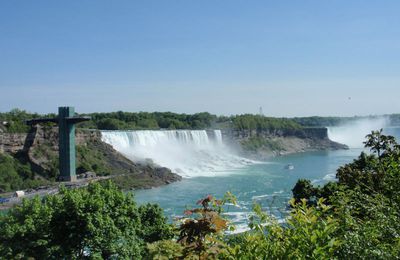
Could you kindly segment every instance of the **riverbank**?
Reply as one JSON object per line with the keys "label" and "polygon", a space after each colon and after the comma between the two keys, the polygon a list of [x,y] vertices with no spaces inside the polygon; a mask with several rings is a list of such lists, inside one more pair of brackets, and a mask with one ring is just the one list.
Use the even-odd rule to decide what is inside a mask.
{"label": "riverbank", "polygon": [[306,128],[295,130],[263,131],[250,131],[224,130],[222,133],[225,140],[231,145],[232,149],[238,151],[241,156],[252,159],[259,160],[266,160],[278,156],[308,152],[332,150],[346,150],[350,148],[346,145],[335,142],[329,139],[327,128],[318,127],[320,128]]}
{"label": "riverbank", "polygon": [[[144,160],[140,163],[132,161],[116,150],[109,144],[103,142],[101,132],[96,130],[85,130],[79,129],[76,134],[77,154],[77,172],[79,176],[89,175],[95,178],[111,178],[122,189],[128,190],[135,189],[147,189],[173,183],[183,178],[175,173],[176,169],[171,170],[153,163],[149,160]],[[272,157],[303,152],[344,149],[348,147],[334,142],[328,139],[326,128],[310,128],[286,131],[237,131],[230,129],[206,131],[210,141],[221,142],[231,147],[243,157],[262,161]],[[11,156],[14,160],[13,164],[21,163],[22,167],[17,169],[29,169],[29,176],[22,180],[20,186],[14,185],[12,189],[2,191],[35,189],[40,186],[50,186],[49,191],[42,192],[51,192],[54,186],[59,184],[54,180],[57,175],[58,134],[57,128],[36,126],[28,134],[18,134],[0,133],[0,156]],[[27,180],[33,182],[31,186],[25,185]],[[20,176],[27,173],[18,171]]]}
{"label": "riverbank", "polygon": [[[1,177],[5,179],[0,187],[0,193],[18,190],[34,189],[43,186],[50,186],[58,184],[56,180],[58,168],[58,129],[50,127],[43,128],[39,126],[34,128],[27,134],[23,133],[19,134],[11,133],[0,133],[0,163],[8,163],[6,168],[1,173]],[[77,153],[77,175],[89,175],[102,178],[104,177],[113,178],[120,187],[130,189],[132,188],[141,189],[151,188],[181,180],[180,176],[172,172],[167,168],[148,163],[139,163],[133,162],[115,150],[112,146],[102,142],[100,131],[78,130],[76,134]],[[4,183],[8,180],[13,180],[13,183]]]}

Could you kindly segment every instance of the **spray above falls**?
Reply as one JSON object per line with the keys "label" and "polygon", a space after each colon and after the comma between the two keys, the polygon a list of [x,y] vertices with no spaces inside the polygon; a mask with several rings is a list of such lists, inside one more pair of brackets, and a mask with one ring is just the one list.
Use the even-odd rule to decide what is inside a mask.
{"label": "spray above falls", "polygon": [[117,150],[133,161],[141,161],[150,159],[155,163],[161,166],[168,167],[173,171],[184,177],[207,176],[214,176],[222,174],[227,171],[232,169],[239,168],[252,163],[252,161],[235,155],[224,144],[222,140],[222,135],[220,130],[142,130],[138,131],[102,131],[102,140],[111,145]]}
{"label": "spray above falls", "polygon": [[364,146],[363,142],[367,139],[364,138],[373,131],[378,130],[385,128],[388,124],[388,120],[384,116],[379,118],[369,119],[361,119],[352,121],[342,125],[328,128],[328,136],[330,140],[347,145],[351,148],[363,148]]}

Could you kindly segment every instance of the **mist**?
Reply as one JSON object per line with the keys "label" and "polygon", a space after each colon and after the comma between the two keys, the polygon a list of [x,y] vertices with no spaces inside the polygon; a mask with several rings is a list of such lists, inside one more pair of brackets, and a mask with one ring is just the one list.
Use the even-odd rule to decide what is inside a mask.
{"label": "mist", "polygon": [[389,124],[388,118],[384,117],[378,117],[380,118],[368,119],[362,119],[353,121],[349,123],[346,123],[342,125],[334,127],[328,127],[328,135],[330,140],[347,145],[351,148],[363,148],[364,146],[363,142],[367,139],[364,138],[373,131],[386,128]]}
{"label": "mist", "polygon": [[214,130],[212,134],[208,133],[204,130],[142,130],[138,131],[102,131],[102,140],[111,145],[117,150],[133,161],[140,162],[151,162],[169,168],[174,172],[186,178],[202,176],[218,176],[233,172],[232,170],[237,169],[249,164],[253,164],[253,161],[237,156],[232,150],[223,143],[221,132],[220,130]]}

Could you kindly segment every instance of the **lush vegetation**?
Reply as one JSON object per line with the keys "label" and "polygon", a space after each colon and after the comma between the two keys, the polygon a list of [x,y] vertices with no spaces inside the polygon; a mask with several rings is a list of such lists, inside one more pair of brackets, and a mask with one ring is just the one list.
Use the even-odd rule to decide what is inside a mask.
{"label": "lush vegetation", "polygon": [[0,154],[0,192],[6,192],[13,191],[21,189],[26,189],[39,186],[44,185],[49,182],[40,178],[35,178],[35,175],[32,170],[31,166],[28,162],[24,163],[16,158],[6,154]]}
{"label": "lush vegetation", "polygon": [[232,121],[234,129],[240,130],[257,131],[259,132],[264,131],[288,130],[294,130],[303,128],[299,124],[290,119],[284,118],[275,118],[258,115],[244,114],[246,115],[241,115],[233,116],[229,119]]}
{"label": "lush vegetation", "polygon": [[[210,128],[217,120],[217,116],[211,114],[206,112],[191,114],[181,114],[169,112],[155,112],[151,113],[147,112],[127,112],[117,111],[119,112],[82,114],[83,115],[90,116],[92,120],[78,124],[78,127],[85,128],[108,130],[142,129],[201,129]],[[26,111],[17,109],[12,109],[10,112],[0,113],[0,130],[12,133],[23,133],[29,131],[29,127],[25,123],[26,120],[37,118],[42,118],[55,117],[58,115],[50,114],[41,115],[37,113],[30,113]]]}
{"label": "lush vegetation", "polygon": [[[225,231],[234,228],[222,214],[224,201],[236,202],[231,195],[221,201],[209,196],[199,201],[199,208],[186,211],[186,217],[175,224],[174,228],[167,224],[160,208],[155,205],[137,206],[129,194],[123,194],[112,183],[92,184],[87,188],[74,190],[62,189],[60,194],[25,201],[0,217],[0,257],[7,259],[32,257],[36,259],[59,258],[95,258],[112,259],[121,258],[188,259],[372,259],[400,259],[400,146],[392,136],[383,135],[379,130],[367,136],[366,147],[372,150],[370,154],[362,152],[356,160],[337,169],[337,182],[331,182],[321,187],[316,187],[308,180],[299,180],[293,188],[293,198],[290,202],[291,210],[283,226],[256,204],[249,225],[250,231],[237,235],[226,235]],[[93,121],[83,123],[80,127],[111,129],[206,128],[216,124],[247,132],[297,130],[304,126],[339,124],[338,118],[307,118],[290,120],[251,115],[242,115],[227,117],[216,117],[207,113],[191,115],[168,113],[116,113],[92,113]],[[44,183],[43,179],[33,173],[32,166],[22,155],[11,156],[0,153],[0,191],[6,191],[37,186]],[[106,163],[105,155],[90,146],[78,146],[78,171],[93,171],[108,175],[112,167]],[[8,122],[0,127],[8,132],[23,132],[27,130],[22,120],[40,116],[17,110],[0,114],[0,119]],[[56,169],[57,160],[48,151],[48,146],[33,151],[33,156],[46,157],[51,169]],[[255,134],[247,140],[248,149],[257,149],[259,145],[279,146],[279,143],[266,143]],[[47,172],[48,177],[56,178],[57,170]],[[397,115],[391,115],[391,121],[395,122]]]}
{"label": "lush vegetation", "polygon": [[206,112],[189,115],[187,114],[180,114],[169,112],[155,112],[151,113],[145,112],[137,112],[139,113],[117,111],[119,112],[105,113],[96,113],[86,114],[92,118],[91,122],[86,122],[79,125],[80,127],[107,130],[141,129],[203,129],[211,127],[211,124],[216,120],[216,116]]}
{"label": "lush vegetation", "polygon": [[12,109],[11,111],[4,113],[0,113],[0,133],[3,129],[3,131],[11,133],[24,133],[28,132],[30,127],[26,125],[25,121],[28,120],[36,118],[44,118],[53,117],[56,115],[52,114],[41,115],[37,113],[30,113],[26,111],[18,109]]}
{"label": "lush vegetation", "polygon": [[[34,147],[31,156],[41,161],[40,167],[32,164],[25,153],[18,153],[14,155],[0,153],[0,193],[13,191],[21,189],[37,188],[38,186],[49,185],[53,183],[57,180],[59,173],[59,164],[57,152],[52,149],[50,144],[45,140],[42,144]],[[88,172],[95,172],[98,176],[110,175],[111,173],[118,174],[127,173],[129,169],[123,172],[119,169],[112,169],[108,158],[92,143],[90,142],[86,145],[77,145],[76,149],[77,159],[77,174]]]}
{"label": "lush vegetation", "polygon": [[243,149],[249,151],[257,151],[263,148],[266,148],[273,151],[278,151],[282,150],[283,145],[277,140],[274,140],[257,136],[252,136],[247,139],[242,140],[241,143]]}
{"label": "lush vegetation", "polygon": [[[321,187],[314,187],[309,180],[299,180],[293,190],[293,198],[290,203],[292,209],[284,225],[278,224],[276,220],[261,209],[257,204],[254,208],[254,214],[250,220],[250,231],[236,236],[225,236],[221,234],[221,229],[227,229],[227,223],[218,218],[220,211],[207,206],[203,209],[189,212],[199,213],[196,219],[188,219],[180,226],[181,234],[191,234],[192,247],[178,239],[175,243],[168,241],[157,242],[149,246],[151,255],[178,259],[195,255],[197,259],[208,259],[213,258],[228,259],[400,259],[400,145],[396,143],[393,137],[384,135],[379,131],[371,133],[367,138],[366,147],[371,149],[372,154],[363,153],[355,161],[340,168],[337,172],[338,182],[331,182]],[[208,198],[208,202],[218,206],[218,201]],[[190,226],[190,232],[186,231]]]}
{"label": "lush vegetation", "polygon": [[225,202],[235,203],[235,198],[229,194],[221,201],[209,196],[197,202],[199,207],[185,211],[186,217],[178,221],[174,229],[166,223],[160,208],[154,205],[137,207],[130,195],[125,195],[119,191],[110,182],[102,186],[94,183],[86,189],[70,190],[62,189],[60,195],[51,196],[41,199],[27,200],[0,218],[0,254],[8,258],[94,258],[113,259],[117,258],[174,259],[398,259],[400,255],[400,146],[393,137],[384,135],[379,131],[369,134],[365,146],[371,149],[371,154],[363,153],[353,162],[339,168],[337,172],[338,181],[328,183],[322,187],[314,187],[309,180],[299,180],[293,189],[293,198],[290,202],[291,209],[283,225],[257,205],[254,206],[254,213],[250,218],[250,231],[237,235],[226,235],[225,231],[235,229],[222,214]]}
{"label": "lush vegetation", "polygon": [[314,116],[310,117],[297,117],[293,118],[294,121],[303,126],[310,127],[321,127],[334,126],[339,125],[351,120],[355,120],[358,118],[342,117],[327,117]]}
{"label": "lush vegetation", "polygon": [[93,172],[100,176],[109,175],[112,173],[112,167],[107,163],[107,159],[105,155],[90,143],[87,145],[76,145],[77,163],[77,174],[88,172]]}
{"label": "lush vegetation", "polygon": [[158,206],[149,204],[141,206],[137,206],[131,194],[125,194],[117,189],[112,183],[108,182],[102,185],[98,184],[90,184],[86,189],[61,189],[60,194],[48,196],[42,199],[38,197],[30,200],[24,200],[22,205],[17,206],[9,211],[7,215],[0,216],[0,253],[2,259],[81,259],[85,258],[96,259],[140,259],[146,252],[146,243],[171,238],[172,230]]}
{"label": "lush vegetation", "polygon": [[183,114],[179,114],[168,112],[159,112],[149,113],[145,112],[133,113],[120,111],[112,113],[101,113],[87,114],[93,118],[90,122],[81,123],[80,127],[101,129],[108,130],[139,129],[204,129],[212,127],[225,128],[233,128],[239,130],[252,130],[263,131],[268,130],[272,131],[279,130],[299,129],[302,127],[292,120],[284,118],[275,118],[249,114],[232,116],[228,117],[224,116],[219,117],[205,112],[191,115]]}
{"label": "lush vegetation", "polygon": [[299,180],[293,190],[293,195],[296,200],[306,199],[309,206],[313,207],[317,201],[323,199],[332,208],[331,213],[339,222],[340,229],[334,235],[342,242],[335,255],[340,258],[387,259],[394,259],[400,257],[400,146],[392,136],[384,136],[381,131],[376,131],[367,136],[366,147],[371,149],[372,154],[363,153],[353,162],[339,168],[336,176],[339,181],[328,183],[322,187],[315,187],[307,180]]}
{"label": "lush vegetation", "polygon": [[[289,118],[276,118],[250,114],[226,116],[217,116],[206,112],[191,114],[181,114],[169,112],[129,112],[117,111],[119,112],[81,114],[83,115],[90,116],[92,120],[78,124],[78,127],[83,128],[110,130],[143,129],[203,129],[215,127],[222,128],[233,128],[237,130],[253,130],[262,131],[289,130],[298,129],[302,127],[319,127],[334,126],[361,119],[375,119],[380,116],[352,117],[322,117],[318,116]],[[10,112],[0,113],[0,130],[12,133],[27,132],[29,128],[24,121],[34,118],[38,118],[55,117],[55,114],[47,114],[41,115],[37,113],[31,113],[18,109],[12,109]],[[400,114],[386,115],[391,125],[400,125]]]}

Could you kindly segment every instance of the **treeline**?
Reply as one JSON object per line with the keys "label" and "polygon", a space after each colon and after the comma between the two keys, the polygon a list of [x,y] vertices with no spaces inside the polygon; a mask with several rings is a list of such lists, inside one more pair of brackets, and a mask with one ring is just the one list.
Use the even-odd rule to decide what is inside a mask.
{"label": "treeline", "polygon": [[234,129],[239,130],[250,130],[262,131],[267,130],[271,131],[276,130],[291,130],[300,129],[303,127],[291,119],[285,118],[277,118],[267,117],[260,115],[245,114],[243,115],[230,116],[230,120]]}
{"label": "treeline", "polygon": [[124,130],[129,129],[133,130],[138,129],[201,129],[210,128],[213,122],[215,122],[217,117],[207,112],[198,113],[189,115],[190,114],[180,114],[169,112],[127,112],[117,111],[119,112],[84,114],[92,118],[92,121],[81,123],[78,127],[87,128],[91,128],[105,130]]}
{"label": "treeline", "polygon": [[322,187],[314,187],[309,180],[299,180],[293,189],[293,198],[289,204],[291,209],[282,225],[260,205],[255,205],[248,221],[250,231],[235,235],[227,235],[226,231],[235,229],[223,213],[225,203],[236,204],[236,198],[228,192],[222,200],[216,199],[210,195],[198,201],[198,207],[186,209],[185,216],[172,226],[167,223],[160,208],[154,205],[137,206],[130,195],[117,190],[110,182],[102,186],[93,183],[86,189],[68,190],[62,189],[60,194],[28,200],[12,209],[5,215],[0,217],[0,255],[8,259],[45,259],[50,258],[73,259],[85,258],[108,259],[367,259],[400,259],[400,146],[392,136],[386,136],[378,131],[369,134],[365,143],[371,154],[362,153],[356,160],[339,168],[337,172],[337,182],[330,182]]}
{"label": "treeline", "polygon": [[25,122],[27,120],[37,118],[44,118],[55,117],[55,114],[46,114],[42,115],[37,113],[31,113],[24,110],[22,110],[15,108],[8,112],[2,113],[0,113],[0,132],[19,133],[24,133],[29,131],[30,127],[30,126],[26,125]]}
{"label": "treeline", "polygon": [[351,120],[355,120],[357,118],[343,117],[327,117],[314,116],[310,117],[296,117],[292,120],[299,124],[306,127],[319,127],[336,126],[342,124]]}
{"label": "treeline", "polygon": [[[168,112],[129,112],[117,111],[119,112],[82,114],[80,115],[90,116],[92,120],[80,123],[76,127],[83,128],[109,130],[127,130],[156,129],[196,129],[219,128],[232,128],[238,130],[253,130],[262,131],[267,130],[271,131],[278,130],[292,130],[299,129],[303,127],[320,127],[335,126],[362,119],[374,119],[381,118],[381,116],[351,117],[321,117],[317,116],[309,117],[281,118],[268,117],[260,115],[249,114],[225,116],[218,116],[205,112],[190,114],[183,114]],[[0,113],[0,131],[13,133],[22,132],[27,132],[29,128],[24,121],[34,118],[55,117],[55,114],[46,114],[30,113],[23,110],[14,109],[9,112],[4,113]],[[400,125],[400,114],[393,114],[389,115],[384,115],[388,120],[391,125]]]}
{"label": "treeline", "polygon": [[[85,116],[90,116],[92,120],[76,125],[80,128],[85,128],[106,130],[149,129],[201,129],[210,128],[217,120],[217,116],[211,114],[207,112],[192,114],[181,114],[169,112],[127,112],[117,111],[119,112],[103,113],[99,113],[79,114]],[[37,118],[45,118],[56,117],[56,114],[44,114],[32,113],[18,109],[12,109],[10,112],[0,113],[0,132],[19,133],[29,132],[29,126],[25,124],[26,120]]]}
{"label": "treeline", "polygon": [[282,118],[276,118],[247,114],[243,115],[223,116],[217,116],[206,112],[198,113],[190,115],[186,114],[178,114],[170,112],[152,112],[154,113],[143,112],[135,113],[118,111],[111,113],[100,113],[86,114],[92,117],[92,120],[81,124],[80,127],[91,128],[89,127],[105,130],[143,129],[204,129],[213,127],[224,128],[233,128],[239,130],[270,130],[281,129],[285,130],[290,129],[298,129],[302,126],[290,119]]}
{"label": "treeline", "polygon": [[[117,111],[119,112],[82,114],[80,115],[92,117],[90,121],[79,123],[76,127],[83,128],[106,130],[129,130],[152,129],[204,129],[216,127],[217,128],[233,128],[239,130],[254,130],[297,129],[302,127],[292,119],[267,117],[259,115],[244,114],[246,115],[218,116],[205,112],[190,114],[181,114],[169,112],[129,112]],[[14,109],[9,112],[4,113],[0,113],[0,131],[13,133],[20,132],[26,132],[30,129],[25,123],[25,121],[33,118],[52,117],[58,116],[54,114],[48,114],[42,115],[35,113],[30,113],[23,110]]]}

